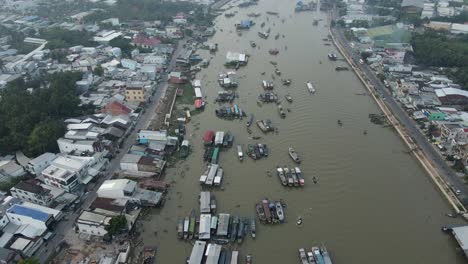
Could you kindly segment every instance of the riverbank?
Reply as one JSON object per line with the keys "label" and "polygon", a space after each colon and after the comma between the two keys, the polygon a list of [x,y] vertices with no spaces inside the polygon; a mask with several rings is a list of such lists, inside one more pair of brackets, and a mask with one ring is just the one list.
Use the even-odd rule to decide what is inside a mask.
{"label": "riverbank", "polygon": [[363,72],[362,72],[357,64],[344,49],[339,42],[335,38],[333,29],[331,27],[329,31],[334,44],[346,60],[363,84],[367,89],[372,97],[386,117],[389,123],[397,132],[400,137],[413,155],[425,170],[430,178],[442,194],[447,200],[457,214],[461,214],[467,221],[468,219],[467,211],[450,186],[440,174],[424,153],[408,134],[398,120],[387,106],[382,98],[378,96],[373,86]]}

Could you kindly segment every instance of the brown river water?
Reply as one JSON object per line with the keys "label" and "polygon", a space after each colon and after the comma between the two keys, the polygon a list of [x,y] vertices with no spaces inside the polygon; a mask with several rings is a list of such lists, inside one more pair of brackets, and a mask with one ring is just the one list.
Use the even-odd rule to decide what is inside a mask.
{"label": "brown river water", "polygon": [[[360,264],[375,263],[385,264],[404,263],[465,263],[461,253],[455,249],[456,244],[453,238],[441,232],[440,227],[446,224],[463,222],[444,216],[451,210],[423,171],[392,129],[372,124],[368,117],[369,113],[380,113],[370,96],[356,95],[367,91],[352,72],[335,72],[335,66],[346,66],[344,61],[330,62],[326,55],[331,52],[338,53],[333,46],[325,46],[322,39],[328,36],[327,14],[315,12],[294,13],[294,1],[262,0],[259,5],[243,9],[232,8],[239,11],[233,18],[219,16],[216,20],[217,33],[209,40],[219,44],[219,51],[214,55],[201,50],[197,52],[206,58],[212,56],[211,65],[196,75],[202,81],[202,90],[207,99],[208,105],[203,113],[193,116],[187,127],[187,137],[192,145],[192,153],[188,158],[167,171],[165,180],[172,183],[167,202],[162,209],[153,210],[143,222],[142,246],[158,246],[157,263],[184,263],[191,251],[191,244],[177,239],[176,225],[178,218],[188,215],[192,208],[199,210],[198,196],[201,189],[199,178],[204,171],[202,136],[206,130],[231,131],[235,137],[234,147],[221,152],[219,164],[224,168],[223,188],[214,191],[218,204],[218,212],[254,216],[254,203],[265,197],[275,200],[282,199],[287,203],[285,224],[269,226],[257,224],[257,237],[254,242],[249,236],[242,244],[231,244],[224,248],[239,250],[242,264],[246,253],[252,254],[254,263],[299,263],[298,248],[309,248],[323,242],[329,250],[334,263]],[[270,154],[268,158],[256,161],[246,157],[243,163],[238,161],[235,145],[241,144],[245,147],[252,142],[245,128],[246,119],[230,121],[218,119],[213,112],[219,106],[213,102],[218,91],[223,90],[216,82],[219,72],[227,70],[223,66],[227,51],[250,53],[249,63],[237,71],[239,78],[239,98],[235,101],[249,116],[252,112],[256,119],[270,118],[280,133],[264,135],[252,124],[253,135],[263,136],[259,142],[269,145]],[[266,104],[260,107],[256,103],[258,94],[262,92],[261,79],[271,79],[274,69],[271,60],[277,61],[283,76],[276,77],[274,90],[282,100],[285,93],[290,93],[294,101],[291,105],[283,100],[284,107],[291,109],[284,120],[280,118],[275,104]],[[284,188],[275,173],[269,178],[267,170],[274,172],[276,165],[294,165],[288,155],[288,146],[293,146],[303,159],[301,166],[307,185],[302,188]],[[233,26],[251,12],[261,12],[261,17],[251,18],[257,24],[239,36]],[[268,40],[258,38],[261,22],[267,23],[263,29],[272,28]],[[317,90],[316,95],[309,95],[304,82],[313,81]],[[290,78],[293,82],[290,87],[281,86],[280,78]],[[281,51],[276,57],[267,53],[270,48],[277,48]],[[323,19],[318,26],[311,25],[314,17]],[[295,222],[300,214],[304,223],[298,227]],[[266,15],[265,11],[280,12],[279,16]],[[312,184],[313,175],[319,178],[318,184]],[[254,40],[258,48],[252,48],[249,43]],[[343,127],[337,125],[337,119],[343,120]],[[277,41],[274,36],[278,33],[282,35]]]}

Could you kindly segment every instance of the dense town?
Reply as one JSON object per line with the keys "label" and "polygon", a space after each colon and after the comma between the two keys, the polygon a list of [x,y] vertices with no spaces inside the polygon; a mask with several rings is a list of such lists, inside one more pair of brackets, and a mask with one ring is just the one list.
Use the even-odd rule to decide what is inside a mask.
{"label": "dense town", "polygon": [[[210,58],[200,56],[196,50],[217,51],[219,45],[209,40],[217,32],[212,22],[217,15],[233,16],[224,6],[243,7],[255,5],[256,1],[218,1],[160,2],[155,6],[144,2],[136,11],[120,12],[114,11],[132,5],[130,1],[80,1],[71,5],[45,0],[0,0],[0,142],[1,219],[0,263],[96,263],[152,263],[157,250],[149,244],[137,253],[138,222],[151,210],[163,207],[171,183],[165,180],[165,168],[177,166],[179,160],[190,155],[191,143],[187,140],[185,124],[195,115],[203,111],[206,103],[202,85],[196,74],[210,65]],[[468,76],[468,2],[464,0],[447,1],[409,0],[397,1],[373,0],[341,1],[320,2],[320,11],[329,12],[331,32],[342,44],[369,79],[376,78],[386,91],[377,90],[380,98],[388,103],[394,100],[414,122],[417,132],[424,134],[426,143],[444,159],[439,167],[450,170],[445,180],[449,189],[464,207],[468,202],[468,192],[465,186],[468,161]],[[270,219],[268,201],[265,208],[259,207],[265,222],[282,222],[282,203],[273,203]],[[209,131],[204,143],[230,147],[232,143],[229,133]],[[226,53],[226,65],[237,68],[247,64],[248,55],[234,51]],[[207,175],[223,177],[217,165],[217,148],[209,148]],[[328,263],[313,259],[326,257],[326,248],[320,246],[319,253],[300,251],[301,263]],[[218,118],[241,118],[246,115],[237,107],[216,109]],[[205,242],[196,240],[189,263],[202,263],[196,255],[205,252]],[[220,86],[226,88],[237,86],[236,73],[226,73],[220,80]],[[296,12],[307,11],[318,3],[297,1]],[[240,219],[239,230],[255,228],[255,221]],[[228,92],[217,95],[220,101],[232,102],[237,95]],[[218,250],[217,256],[205,255],[217,263],[222,247],[213,242],[210,251]],[[252,146],[251,152],[265,156],[266,146]],[[204,200],[207,213],[211,213],[209,193],[203,192]],[[373,122],[386,126],[385,116],[374,116]],[[251,27],[250,20],[243,20],[237,25],[238,29]],[[202,214],[197,222],[211,221],[216,217]],[[328,54],[330,61],[342,61],[340,54]],[[265,93],[264,101],[276,101],[274,93]],[[168,11],[151,15],[151,7]],[[336,71],[351,70],[343,63]],[[300,168],[291,169],[300,180]],[[182,238],[185,223],[179,222]],[[331,36],[323,42],[331,46]],[[226,214],[219,214],[216,219],[226,218]],[[237,250],[228,254],[237,258]],[[294,150],[289,152],[294,161]]]}

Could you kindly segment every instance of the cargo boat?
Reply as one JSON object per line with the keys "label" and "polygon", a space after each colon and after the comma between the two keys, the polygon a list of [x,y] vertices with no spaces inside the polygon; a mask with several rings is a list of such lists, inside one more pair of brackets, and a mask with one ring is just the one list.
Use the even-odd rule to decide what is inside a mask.
{"label": "cargo boat", "polygon": [[178,230],[178,238],[181,239],[183,238],[184,234],[184,221],[181,217],[179,220],[178,218],[177,232]]}
{"label": "cargo boat", "polygon": [[299,185],[302,186],[306,185],[305,184],[305,182],[302,172],[299,167],[295,167],[295,172],[299,181]]}
{"label": "cargo boat", "polygon": [[301,161],[296,151],[291,147],[289,147],[288,151],[290,156],[294,162],[298,163],[302,162]]}
{"label": "cargo boat", "polygon": [[243,161],[243,156],[244,158],[242,147],[241,145],[237,145],[237,149],[238,157],[240,161]]}
{"label": "cargo boat", "polygon": [[256,226],[255,219],[254,217],[251,219],[250,226],[251,237],[254,239],[256,238]]}
{"label": "cargo boat", "polygon": [[233,243],[236,240],[237,236],[239,222],[239,218],[236,214],[233,219],[231,227],[230,239]]}
{"label": "cargo boat", "polygon": [[184,239],[188,239],[189,227],[190,223],[190,219],[189,217],[185,217],[184,221],[183,232],[183,237]]}
{"label": "cargo boat", "polygon": [[195,211],[196,210],[192,209],[190,215],[190,219],[189,232],[188,239],[190,239],[194,238],[195,230],[196,220],[196,216]]}
{"label": "cargo boat", "polygon": [[306,253],[304,248],[300,248],[299,251],[299,257],[302,263],[303,264],[309,264],[310,262],[308,261]]}
{"label": "cargo boat", "polygon": [[276,201],[275,204],[276,214],[278,218],[279,221],[282,222],[283,222],[285,218],[284,215],[283,208],[280,202]]}
{"label": "cargo boat", "polygon": [[294,187],[295,185],[296,187],[299,186],[299,181],[296,173],[294,168],[291,168],[291,173],[293,180]]}
{"label": "cargo boat", "polygon": [[246,224],[245,226],[245,221],[244,219],[240,219],[239,224],[239,226],[237,232],[237,241],[238,243],[242,243],[244,236],[245,228]]}
{"label": "cargo boat", "polygon": [[271,223],[272,221],[272,217],[269,206],[269,200],[267,199],[263,199],[262,201],[262,205],[264,210],[265,218],[267,223]]}
{"label": "cargo boat", "polygon": [[284,172],[284,171],[281,167],[277,167],[277,174],[283,186],[286,186],[287,184],[286,178]]}
{"label": "cargo boat", "polygon": [[257,203],[256,206],[257,215],[258,215],[260,222],[265,222],[266,220],[265,212],[263,206],[261,204]]}
{"label": "cargo boat", "polygon": [[283,168],[285,176],[287,179],[288,186],[292,187],[294,183],[293,180],[291,173],[289,169],[289,168],[285,167],[284,170]]}

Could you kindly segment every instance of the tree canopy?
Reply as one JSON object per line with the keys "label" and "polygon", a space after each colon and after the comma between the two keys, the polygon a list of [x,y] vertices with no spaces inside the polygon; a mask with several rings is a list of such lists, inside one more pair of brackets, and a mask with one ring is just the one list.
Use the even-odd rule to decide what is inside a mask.
{"label": "tree canopy", "polygon": [[[78,72],[62,72],[45,76],[40,79],[33,82],[26,82],[21,78],[7,84],[5,88],[0,91],[0,137],[0,153],[10,153],[19,150],[21,150],[31,155],[36,155],[46,151],[57,151],[56,139],[63,136],[64,128],[63,119],[84,114],[87,114],[85,108],[79,106],[80,101],[76,92],[76,87],[75,82],[81,79],[82,74]],[[28,88],[34,88],[29,92]]]}
{"label": "tree canopy", "polygon": [[421,34],[413,34],[412,43],[415,57],[419,63],[429,66],[444,67],[456,67],[458,68],[453,75],[462,86],[468,90],[468,36],[454,36],[448,35],[444,32],[428,30]]}
{"label": "tree canopy", "polygon": [[121,231],[127,227],[127,221],[124,215],[119,215],[112,217],[108,224],[105,228],[108,233],[113,236],[116,235],[118,235]]}
{"label": "tree canopy", "polygon": [[48,41],[46,48],[51,49],[67,48],[78,45],[89,46],[96,46],[96,43],[92,39],[92,33],[85,31],[69,30],[56,27],[54,28],[45,28],[40,30],[40,36]]}

